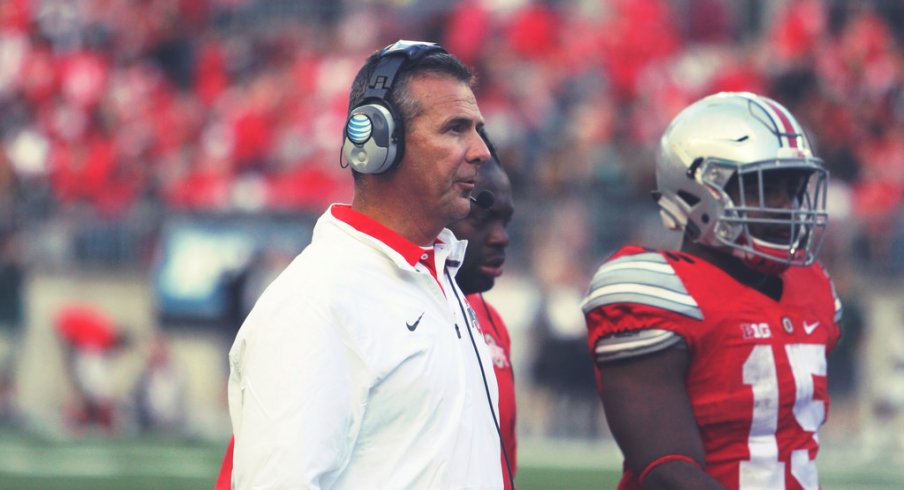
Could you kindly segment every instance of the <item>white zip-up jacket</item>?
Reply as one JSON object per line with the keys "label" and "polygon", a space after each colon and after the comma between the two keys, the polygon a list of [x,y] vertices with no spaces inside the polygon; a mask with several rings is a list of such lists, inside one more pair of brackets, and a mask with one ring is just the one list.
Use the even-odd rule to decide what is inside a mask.
{"label": "white zip-up jacket", "polygon": [[317,220],[311,243],[263,293],[239,331],[230,353],[229,406],[235,439],[233,489],[503,489],[499,439],[490,409],[498,414],[497,387],[490,354],[474,316],[453,279],[468,244],[444,228],[434,247],[436,278],[424,264],[423,250],[345,205],[334,205]]}

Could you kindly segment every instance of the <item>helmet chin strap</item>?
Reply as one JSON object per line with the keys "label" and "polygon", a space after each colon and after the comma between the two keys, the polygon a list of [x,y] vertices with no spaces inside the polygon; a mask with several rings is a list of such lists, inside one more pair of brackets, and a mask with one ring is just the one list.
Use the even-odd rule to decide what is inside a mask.
{"label": "helmet chin strap", "polygon": [[789,268],[789,264],[772,260],[747,252],[743,252],[744,256],[742,259],[748,267],[762,274],[773,276],[779,275]]}
{"label": "helmet chin strap", "polygon": [[776,276],[787,270],[790,265],[790,259],[788,250],[784,247],[778,247],[770,245],[766,242],[751,237],[752,243],[749,248],[754,250],[750,250],[739,248],[732,248],[732,254],[741,259],[749,268],[763,274]]}

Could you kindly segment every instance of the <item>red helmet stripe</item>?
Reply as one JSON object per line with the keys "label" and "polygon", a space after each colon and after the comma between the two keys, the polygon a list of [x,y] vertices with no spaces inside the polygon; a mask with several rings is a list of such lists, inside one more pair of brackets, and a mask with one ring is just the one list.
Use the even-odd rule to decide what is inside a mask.
{"label": "red helmet stripe", "polygon": [[789,115],[785,112],[784,108],[771,101],[765,100],[766,103],[778,117],[783,128],[782,136],[786,137],[791,148],[799,148],[799,140],[801,136],[800,132],[795,128]]}

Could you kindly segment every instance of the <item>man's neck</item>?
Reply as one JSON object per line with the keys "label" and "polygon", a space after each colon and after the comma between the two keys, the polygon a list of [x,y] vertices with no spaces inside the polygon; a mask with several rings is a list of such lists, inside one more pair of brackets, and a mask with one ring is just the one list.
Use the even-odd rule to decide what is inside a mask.
{"label": "man's neck", "polygon": [[746,266],[742,260],[728,253],[685,240],[681,247],[682,251],[703,259],[722,270],[740,283],[755,289],[777,301],[781,298],[783,287],[783,281],[780,276],[763,274]]}
{"label": "man's neck", "polygon": [[416,209],[412,209],[411,205],[392,198],[381,199],[379,203],[373,203],[371,199],[367,199],[356,195],[352,203],[352,209],[373,219],[392,230],[411,242],[419,246],[426,247],[432,246],[443,227],[429,224],[423,217],[419,216]]}

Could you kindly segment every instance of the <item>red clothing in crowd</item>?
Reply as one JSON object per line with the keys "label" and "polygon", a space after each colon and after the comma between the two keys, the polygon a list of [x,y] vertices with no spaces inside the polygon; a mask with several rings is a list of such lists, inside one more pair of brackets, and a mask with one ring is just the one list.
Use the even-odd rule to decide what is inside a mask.
{"label": "red clothing in crowd", "polygon": [[93,308],[86,306],[76,305],[63,308],[56,318],[55,325],[60,335],[70,344],[78,350],[94,350],[101,351],[108,350],[116,344],[118,335],[114,323],[105,315]]}

